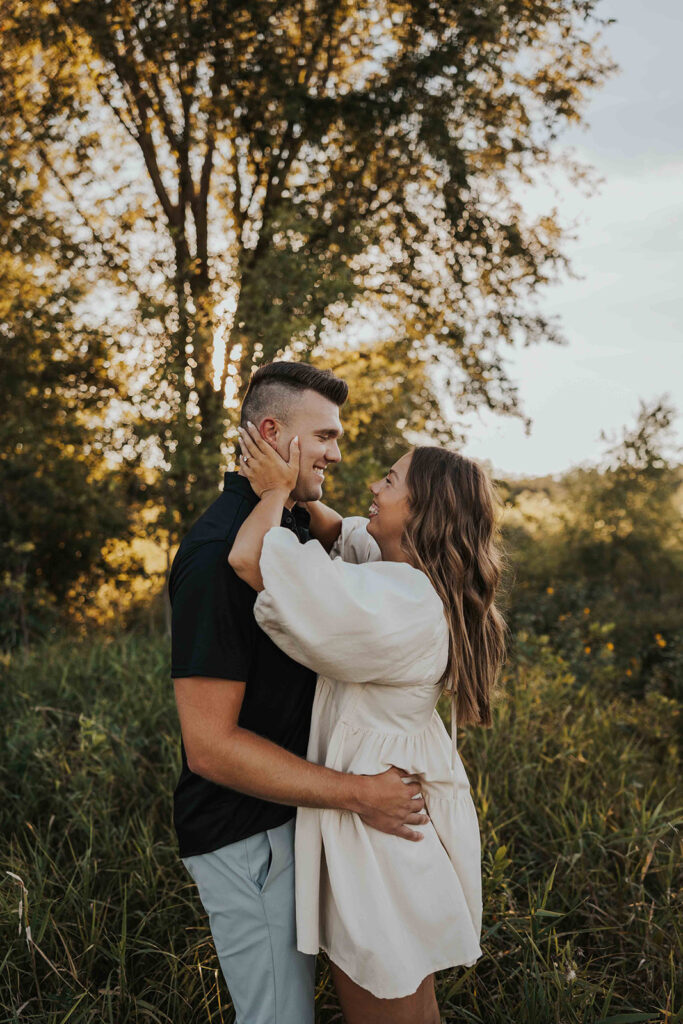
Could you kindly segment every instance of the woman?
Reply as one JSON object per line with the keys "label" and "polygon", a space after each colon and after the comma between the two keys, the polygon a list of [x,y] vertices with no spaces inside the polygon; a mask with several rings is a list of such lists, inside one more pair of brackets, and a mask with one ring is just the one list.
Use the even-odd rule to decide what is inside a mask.
{"label": "woman", "polygon": [[[293,441],[288,464],[252,427],[241,433],[243,471],[261,500],[238,532],[228,560],[237,573],[259,592],[254,609],[257,622],[287,654],[318,672],[307,759],[347,773],[376,774],[393,765],[419,779],[429,817],[419,816],[420,843],[367,828],[355,813],[299,807],[295,841],[297,944],[301,952],[327,951],[346,1024],[438,1024],[440,1017],[434,991],[434,971],[458,965],[472,966],[482,953],[479,943],[482,917],[480,839],[476,812],[456,743],[456,711],[459,722],[491,726],[490,694],[504,654],[505,624],[493,601],[500,574],[500,555],[495,546],[495,492],[478,464],[441,448],[417,447],[396,462],[385,479],[370,486],[373,496],[368,518],[342,518],[318,502],[310,503],[312,541],[302,546],[279,522],[298,475],[298,440]],[[444,689],[452,693],[452,747],[435,705]]]}

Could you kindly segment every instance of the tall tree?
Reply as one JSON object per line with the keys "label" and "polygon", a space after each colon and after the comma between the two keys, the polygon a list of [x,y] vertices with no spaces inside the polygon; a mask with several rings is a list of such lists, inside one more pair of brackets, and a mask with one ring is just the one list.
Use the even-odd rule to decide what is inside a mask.
{"label": "tall tree", "polygon": [[564,125],[580,119],[583,102],[611,68],[597,44],[599,0],[279,0],[45,0],[5,2],[3,72],[5,109],[16,131],[29,138],[55,184],[55,196],[83,223],[84,238],[136,297],[138,318],[133,341],[148,401],[140,408],[166,459],[169,500],[187,516],[193,511],[189,483],[214,485],[226,420],[226,396],[241,395],[253,365],[286,350],[306,359],[331,329],[348,323],[348,308],[379,315],[407,356],[427,344],[445,351],[464,380],[463,399],[517,414],[517,399],[502,362],[503,345],[555,338],[555,328],[533,305],[534,292],[564,265],[561,231],[552,212],[534,221],[524,216],[514,189],[552,161],[555,139]]}

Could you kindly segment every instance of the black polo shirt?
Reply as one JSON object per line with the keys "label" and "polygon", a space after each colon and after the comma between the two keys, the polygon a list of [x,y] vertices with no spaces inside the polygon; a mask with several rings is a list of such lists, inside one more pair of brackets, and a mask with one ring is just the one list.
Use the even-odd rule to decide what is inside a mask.
{"label": "black polo shirt", "polygon": [[[225,473],[224,491],[191,528],[178,549],[170,572],[169,591],[172,608],[172,678],[203,676],[242,681],[246,684],[238,725],[265,737],[301,757],[306,756],[316,676],[311,670],[300,665],[281,651],[256,623],[253,612],[256,592],[238,577],[226,559],[239,528],[259,500],[246,478],[235,472]],[[206,853],[284,823],[295,816],[296,808],[259,799],[207,780],[190,771],[181,738],[182,769],[174,794],[174,821],[182,857]],[[297,505],[290,511],[284,509],[281,524],[292,530],[303,543],[309,538],[310,515]]]}

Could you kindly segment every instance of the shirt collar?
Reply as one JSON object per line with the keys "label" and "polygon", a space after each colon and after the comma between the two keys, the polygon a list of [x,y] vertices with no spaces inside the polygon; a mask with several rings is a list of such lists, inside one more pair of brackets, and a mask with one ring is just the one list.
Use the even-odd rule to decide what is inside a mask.
{"label": "shirt collar", "polygon": [[[233,491],[247,498],[254,507],[259,501],[258,495],[253,490],[247,478],[235,471],[224,473],[224,491]],[[283,509],[283,519],[288,510],[298,525],[304,527],[308,527],[310,523],[310,515],[307,509],[297,504],[290,510]]]}
{"label": "shirt collar", "polygon": [[310,514],[307,509],[297,504],[295,504],[291,510],[298,525],[303,527],[308,528],[310,524]]}
{"label": "shirt collar", "polygon": [[257,504],[259,500],[258,496],[253,490],[247,478],[241,475],[236,471],[225,472],[224,477],[224,491],[231,491],[239,494],[250,500],[253,505]]}

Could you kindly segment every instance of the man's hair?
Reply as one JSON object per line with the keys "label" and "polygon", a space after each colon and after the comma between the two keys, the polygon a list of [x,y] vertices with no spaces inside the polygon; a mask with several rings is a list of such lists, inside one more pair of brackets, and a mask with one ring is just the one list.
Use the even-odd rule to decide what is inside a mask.
{"label": "man's hair", "polygon": [[329,370],[316,368],[306,363],[275,361],[259,367],[252,375],[241,409],[241,425],[245,426],[248,420],[257,425],[267,416],[271,416],[286,424],[292,407],[303,390],[312,390],[341,407],[348,397],[348,384]]}

